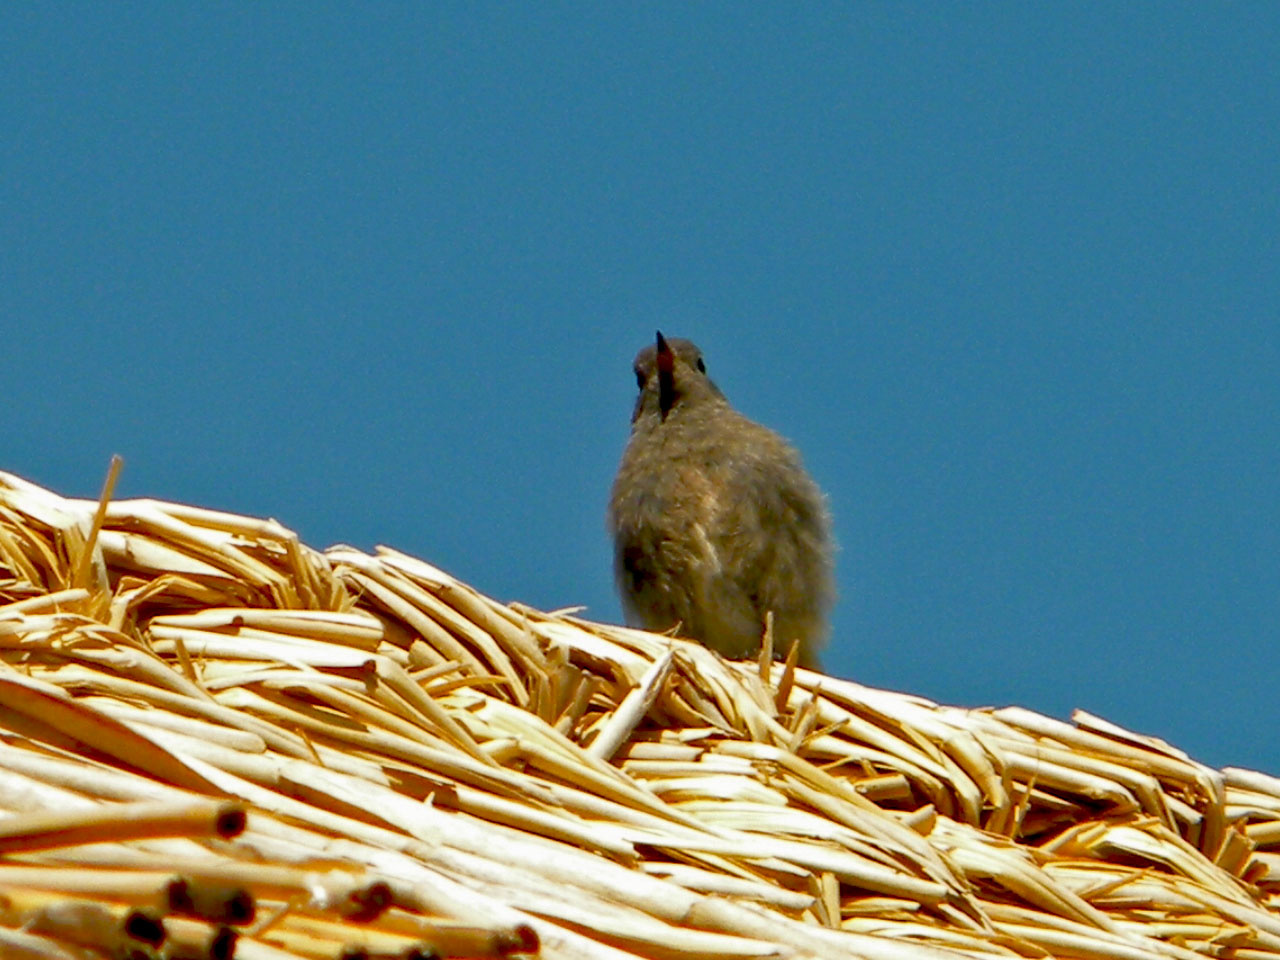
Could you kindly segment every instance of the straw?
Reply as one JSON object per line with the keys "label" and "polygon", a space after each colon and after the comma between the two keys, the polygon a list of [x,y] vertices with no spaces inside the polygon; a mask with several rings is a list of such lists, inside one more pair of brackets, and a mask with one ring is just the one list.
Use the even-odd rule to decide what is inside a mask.
{"label": "straw", "polygon": [[112,501],[115,464],[98,501],[68,499],[0,472],[0,957],[72,960],[159,955],[248,960],[361,957],[738,958],[755,957],[896,960],[1032,957],[1280,960],[1280,778],[1255,771],[1210,769],[1164,741],[1078,711],[1069,723],[1016,707],[967,711],[764,658],[733,664],[688,641],[498,602],[425,561],[388,549],[314,551],[276,522],[154,500]]}

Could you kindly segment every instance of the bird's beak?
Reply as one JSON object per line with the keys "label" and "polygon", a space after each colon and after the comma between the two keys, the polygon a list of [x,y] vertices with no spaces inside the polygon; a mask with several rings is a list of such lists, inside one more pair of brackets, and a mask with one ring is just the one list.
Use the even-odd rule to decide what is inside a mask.
{"label": "bird's beak", "polygon": [[657,350],[656,359],[659,387],[659,402],[662,419],[665,419],[675,401],[674,366],[674,355],[662,334],[659,330],[656,334],[656,342]]}

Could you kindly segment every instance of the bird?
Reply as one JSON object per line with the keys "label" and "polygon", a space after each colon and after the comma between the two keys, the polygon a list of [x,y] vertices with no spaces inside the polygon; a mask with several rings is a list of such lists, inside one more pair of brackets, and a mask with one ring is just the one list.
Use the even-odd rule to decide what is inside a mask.
{"label": "bird", "polygon": [[754,654],[760,648],[767,614],[772,614],[775,645],[780,654],[798,640],[800,664],[818,670],[834,594],[832,526],[824,495],[806,471],[796,450],[782,436],[736,412],[709,376],[701,350],[687,339],[665,338],[659,330],[655,342],[636,354],[634,370],[639,390],[632,415],[631,430],[611,491],[607,520],[614,547],[614,574],[627,624],[656,632],[676,632],[733,659]]}

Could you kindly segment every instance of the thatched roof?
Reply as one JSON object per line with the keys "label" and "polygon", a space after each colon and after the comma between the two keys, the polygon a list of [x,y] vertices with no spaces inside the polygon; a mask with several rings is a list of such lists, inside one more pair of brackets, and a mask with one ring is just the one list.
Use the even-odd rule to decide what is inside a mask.
{"label": "thatched roof", "polygon": [[423,561],[391,551],[312,550],[276,523],[156,501],[77,502],[0,473],[0,958],[168,956],[261,958],[489,956],[528,952],[547,957],[1080,957],[1101,958],[1280,957],[1280,779],[1200,765],[1175,748],[1082,714],[1070,725],[1023,709],[963,710],[773,663],[728,663],[693,643],[496,602]]}

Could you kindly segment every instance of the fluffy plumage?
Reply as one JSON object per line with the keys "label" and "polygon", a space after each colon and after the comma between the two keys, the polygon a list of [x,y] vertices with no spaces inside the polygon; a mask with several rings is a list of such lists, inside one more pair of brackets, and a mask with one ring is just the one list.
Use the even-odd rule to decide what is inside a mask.
{"label": "fluffy plumage", "polygon": [[628,623],[657,631],[673,629],[735,659],[759,649],[766,611],[774,614],[775,649],[783,653],[794,639],[802,641],[801,663],[816,667],[833,597],[831,528],[823,495],[804,469],[796,451],[777,434],[737,413],[708,376],[699,348],[685,339],[664,339],[659,332],[656,344],[639,352],[634,363],[639,390],[632,420],[632,430],[612,491],[607,519],[615,544],[615,575]]}

